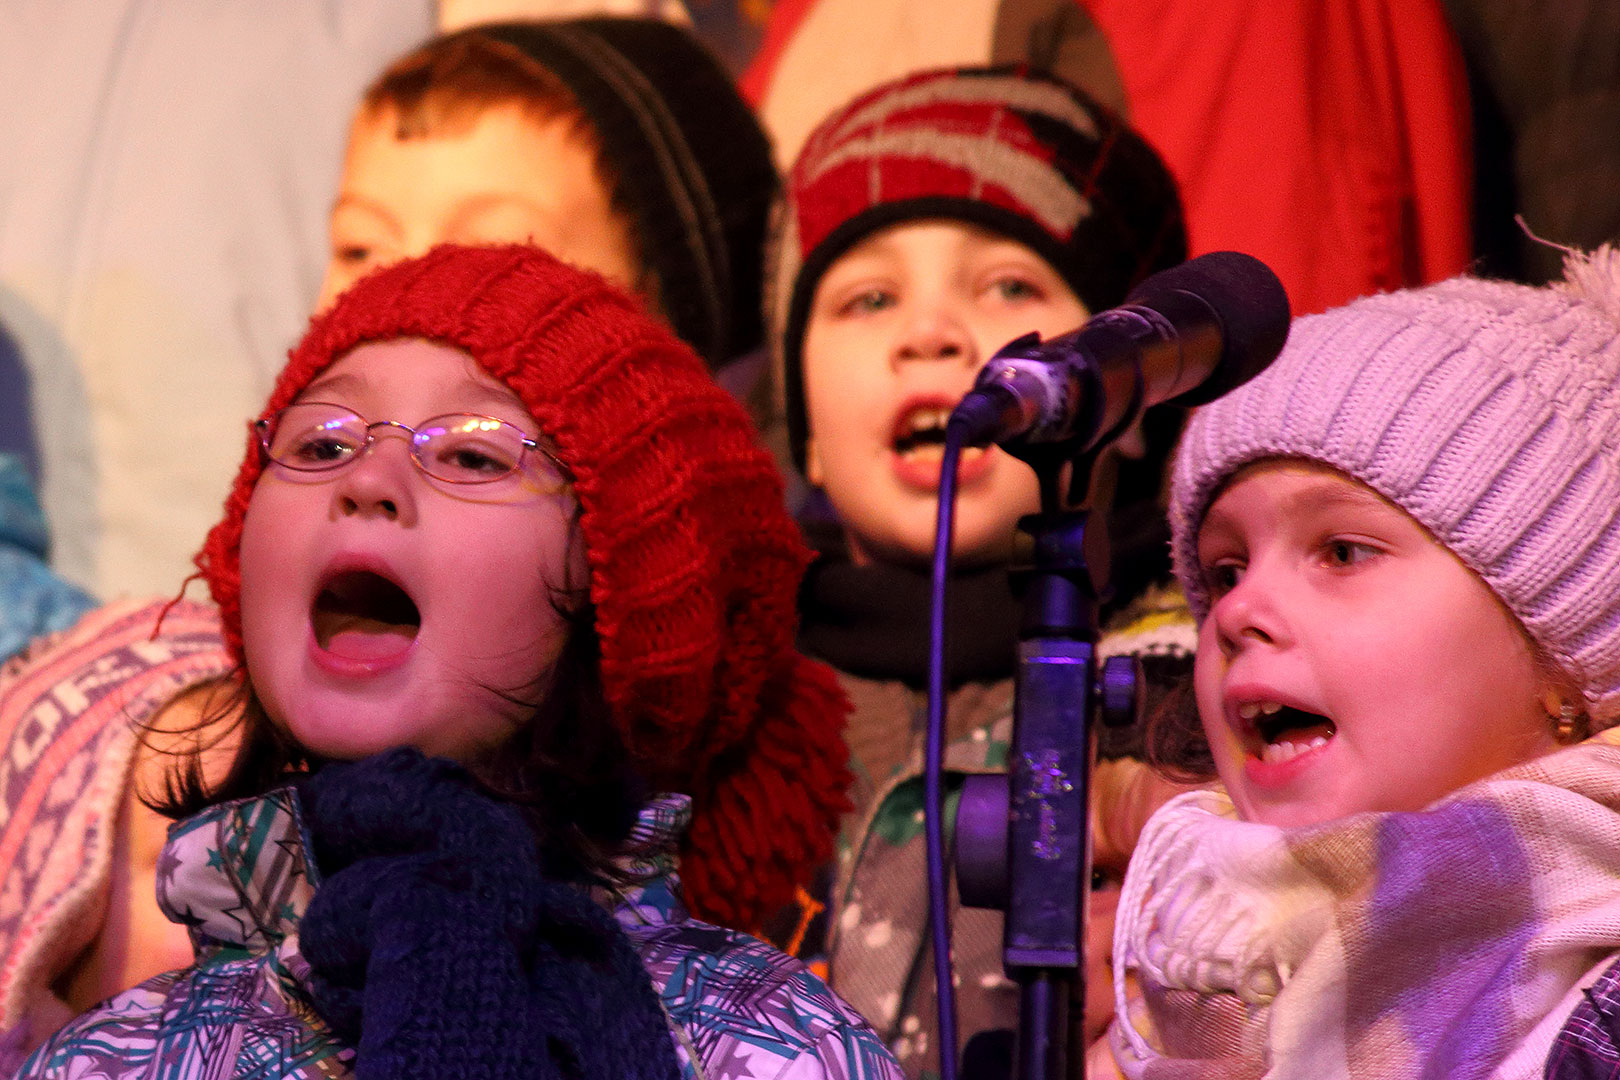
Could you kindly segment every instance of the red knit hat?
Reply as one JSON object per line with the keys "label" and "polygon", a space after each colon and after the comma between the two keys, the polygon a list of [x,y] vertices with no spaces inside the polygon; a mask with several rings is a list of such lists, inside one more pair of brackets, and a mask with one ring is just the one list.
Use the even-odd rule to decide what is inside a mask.
{"label": "red knit hat", "polygon": [[833,261],[867,236],[887,226],[910,220],[941,218],[977,224],[1027,245],[1051,265],[1091,312],[1117,306],[1143,278],[1186,259],[1186,235],[1175,181],[1153,148],[1114,114],[1069,83],[1018,67],[1003,66],[918,72],[868,91],[828,117],[811,133],[790,172],[773,222],[765,312],[775,361],[779,406],[785,413],[795,465],[803,469],[806,429],[801,371],[802,339],[816,285]]}
{"label": "red knit hat", "polygon": [[[841,732],[848,707],[830,670],[794,652],[796,588],[809,556],[783,506],[780,477],[740,406],[714,382],[693,352],[601,277],[570,268],[530,246],[442,248],[366,276],[314,321],[282,372],[261,416],[268,417],[292,402],[318,373],[361,343],[419,337],[462,349],[521,398],[575,477],[608,701],[634,759],[654,788],[691,794],[695,815],[683,849],[682,872],[687,900],[700,916],[749,930],[788,901],[814,868],[829,859],[850,776]],[[221,611],[227,646],[241,659],[239,547],[244,515],[262,465],[255,442],[197,562]]]}

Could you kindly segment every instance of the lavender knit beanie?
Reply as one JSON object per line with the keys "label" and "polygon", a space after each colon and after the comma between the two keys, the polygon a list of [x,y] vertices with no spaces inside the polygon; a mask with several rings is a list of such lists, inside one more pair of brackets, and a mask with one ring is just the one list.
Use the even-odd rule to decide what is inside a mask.
{"label": "lavender knit beanie", "polygon": [[1327,464],[1364,483],[1412,515],[1487,583],[1539,644],[1581,686],[1596,727],[1620,720],[1620,253],[1607,247],[1566,260],[1567,280],[1542,289],[1462,277],[1428,287],[1374,296],[1294,323],[1286,348],[1268,371],[1195,413],[1186,431],[1174,470],[1170,511],[1175,569],[1200,622],[1210,607],[1195,557],[1198,530],[1211,502],[1234,473],[1251,462],[1298,457]]}

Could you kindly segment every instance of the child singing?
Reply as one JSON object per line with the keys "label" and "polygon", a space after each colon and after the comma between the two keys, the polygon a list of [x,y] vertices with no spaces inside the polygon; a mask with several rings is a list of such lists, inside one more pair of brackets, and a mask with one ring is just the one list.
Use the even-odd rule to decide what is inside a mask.
{"label": "child singing", "polygon": [[[1071,85],[1017,67],[924,71],[872,88],[819,123],[787,178],[767,285],[777,385],[792,461],[818,494],[805,521],[819,554],[801,593],[801,647],[834,667],[854,706],[846,736],[856,781],[827,922],[830,980],[875,1025],[913,1078],[937,1072],[940,1053],[926,932],[921,752],[928,650],[928,567],[933,547],[945,419],[998,348],[1033,330],[1050,337],[1078,328],[1093,313],[1119,304],[1142,279],[1185,259],[1186,237],[1175,182],[1155,151],[1122,120]],[[1020,608],[1008,579],[1020,517],[1040,508],[1034,471],[997,448],[966,451],[959,469],[952,600],[948,769],[955,776],[1001,768],[1007,755]],[[1112,453],[1098,473],[1119,473],[1111,521],[1121,629],[1103,648],[1152,653],[1145,662],[1170,686],[1189,668],[1194,628],[1179,598],[1149,587],[1170,574],[1160,492],[1181,416],[1154,411],[1134,461]],[[1007,1058],[1017,1023],[1017,987],[1003,975],[1001,914],[961,908],[952,915],[961,1037]],[[1093,984],[1107,983],[1107,915],[1119,878],[1103,873],[1093,881]],[[1110,998],[1088,995],[1087,1039],[1107,1028]],[[1100,769],[1133,789],[1147,769],[1123,760]],[[1132,839],[1099,847],[1098,870],[1113,870]]]}
{"label": "child singing", "polygon": [[847,778],[839,732],[844,706],[828,672],[792,650],[794,591],[806,556],[781,505],[779,480],[741,410],[708,376],[700,360],[616,289],[531,247],[445,248],[367,276],[316,319],[276,383],[226,506],[199,559],[240,669],[230,678],[240,746],[227,769],[208,772],[198,750],[176,763],[167,808],[192,815],[173,827],[158,872],[161,905],[190,931],[197,963],[115,996],[58,1031],[25,1065],[20,1076],[184,1074],[230,1076],[888,1077],[898,1069],[863,1021],[802,966],[745,934],[693,920],[686,908],[731,926],[753,927],[828,856]]}
{"label": "child singing", "polygon": [[[724,70],[690,33],[652,18],[590,18],[479,27],[433,38],[390,65],[369,88],[355,113],[330,225],[331,255],[318,306],[325,307],[366,272],[446,243],[530,243],[632,290],[717,372],[736,354],[754,350],[761,340],[760,271],[765,219],[776,181],[767,141]],[[0,1075],[19,1064],[11,1045],[31,1046],[73,1013],[190,959],[187,937],[154,906],[153,870],[168,825],[139,801],[137,791],[153,767],[151,741],[136,747],[135,729],[156,721],[168,727],[180,706],[152,701],[180,666],[188,683],[231,667],[208,611],[181,605],[171,611],[158,637],[131,654],[144,615],[122,602],[97,611],[10,693],[0,677],[0,757],[15,755],[21,780],[0,791],[0,812],[12,837],[0,839],[0,874],[15,894],[0,910]],[[115,691],[164,715],[89,709],[108,721],[96,734],[33,706],[56,685],[70,698],[113,694],[98,666],[105,662],[127,674]],[[58,780],[76,791],[69,809],[31,797]],[[723,367],[728,385],[747,385],[757,363]],[[50,629],[67,627],[85,605],[60,605]],[[0,615],[30,623],[20,602]],[[116,824],[102,834],[94,830],[104,813]],[[62,904],[75,908],[72,919],[56,917]]]}
{"label": "child singing", "polygon": [[[1182,795],[1149,821],[1128,872],[1117,916],[1115,1057],[1128,1077],[1540,1077],[1558,1031],[1620,947],[1620,750],[1612,727],[1620,713],[1620,264],[1606,252],[1570,258],[1568,280],[1544,289],[1465,278],[1371,298],[1296,323],[1282,357],[1258,378],[1194,415],[1180,451],[1171,495],[1175,566],[1201,625],[1194,675],[1198,716],[1225,792]],[[1126,1021],[1126,975],[1141,979],[1145,1008]]]}

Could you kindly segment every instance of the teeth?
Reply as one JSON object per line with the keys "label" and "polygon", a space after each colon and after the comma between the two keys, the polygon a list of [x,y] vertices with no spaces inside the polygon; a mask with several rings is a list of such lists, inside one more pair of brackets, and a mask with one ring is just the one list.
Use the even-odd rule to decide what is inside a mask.
{"label": "teeth", "polygon": [[1265,701],[1245,703],[1238,706],[1238,715],[1245,720],[1252,720],[1262,715],[1273,715],[1281,710],[1282,705],[1276,702]]}
{"label": "teeth", "polygon": [[1324,736],[1316,736],[1306,743],[1282,742],[1268,744],[1262,748],[1261,757],[1265,762],[1274,764],[1288,761],[1298,756],[1326,745],[1329,740]]}
{"label": "teeth", "polygon": [[907,418],[907,427],[910,434],[933,430],[944,430],[947,426],[951,410],[942,407],[920,408],[911,412]]}

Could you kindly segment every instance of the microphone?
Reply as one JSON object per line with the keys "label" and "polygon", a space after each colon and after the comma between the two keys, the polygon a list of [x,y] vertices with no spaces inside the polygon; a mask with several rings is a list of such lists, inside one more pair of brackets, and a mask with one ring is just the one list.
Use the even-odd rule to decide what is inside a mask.
{"label": "microphone", "polygon": [[1069,443],[1076,454],[1104,444],[1123,433],[1147,406],[1168,402],[1190,406],[1209,402],[1252,378],[1273,361],[1286,341],[1291,315],[1287,294],[1271,269],[1250,255],[1228,251],[1207,254],[1146,278],[1128,297],[1124,305],[1097,314],[1080,328],[1042,343],[1038,334],[1030,333],[999,349],[980,372],[973,388],[951,414],[949,425],[966,431],[963,445],[980,446],[997,443],[1011,450],[1036,444]]}

